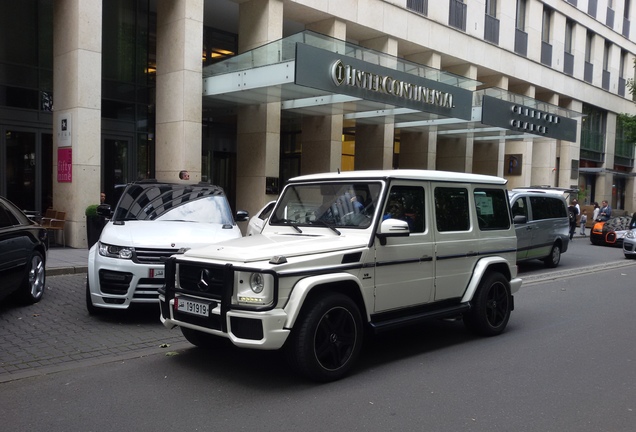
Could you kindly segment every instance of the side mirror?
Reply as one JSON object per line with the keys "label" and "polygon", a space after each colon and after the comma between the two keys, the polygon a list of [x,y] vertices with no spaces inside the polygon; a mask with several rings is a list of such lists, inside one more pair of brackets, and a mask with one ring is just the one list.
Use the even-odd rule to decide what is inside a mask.
{"label": "side mirror", "polygon": [[386,245],[386,237],[406,237],[410,235],[410,231],[409,226],[407,222],[402,220],[389,218],[381,222],[379,232],[375,234],[380,240],[381,245]]}
{"label": "side mirror", "polygon": [[112,218],[113,213],[109,204],[99,204],[96,210],[97,215],[101,216],[108,219]]}
{"label": "side mirror", "polygon": [[527,219],[525,215],[516,215],[515,217],[514,215],[513,221],[515,225],[518,224],[523,224],[527,223]]}
{"label": "side mirror", "polygon": [[248,220],[249,218],[249,214],[247,211],[243,210],[240,210],[236,212],[235,220],[238,222],[244,222]]}

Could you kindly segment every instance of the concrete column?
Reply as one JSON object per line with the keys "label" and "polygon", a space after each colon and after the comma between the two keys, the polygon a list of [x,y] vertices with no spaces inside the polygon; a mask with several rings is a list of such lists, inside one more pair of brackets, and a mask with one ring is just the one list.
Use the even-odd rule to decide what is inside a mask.
{"label": "concrete column", "polygon": [[[503,169],[503,175],[508,181],[508,189],[512,189],[516,187],[532,186],[532,177],[533,155],[532,149],[533,143],[531,138],[528,139],[516,141],[506,141],[505,145]],[[522,154],[522,160],[521,175],[511,175],[507,164],[506,155]]]}
{"label": "concrete column", "polygon": [[472,132],[460,138],[444,138],[438,135],[437,150],[437,169],[441,170],[468,173],[471,173],[473,168],[473,148],[474,142]]}
{"label": "concrete column", "polygon": [[190,182],[201,181],[202,105],[202,77],[203,17],[203,0],[157,1],[157,24],[156,145],[156,178],[165,181],[179,181],[178,172],[186,168],[190,174]]}
{"label": "concrete column", "polygon": [[[302,120],[302,141],[301,174],[308,174],[322,172],[334,172],[342,168],[342,142],[343,120],[341,104],[336,104],[331,109],[338,114],[322,116],[304,116]],[[335,18],[331,18],[307,25],[307,29],[342,40],[346,40],[346,23]]]}
{"label": "concrete column", "polygon": [[[270,200],[276,199],[277,195],[266,194],[268,177],[278,178],[280,159],[280,124],[281,114],[279,101],[255,106],[245,106],[239,108],[237,116],[237,192],[236,203],[237,209],[245,209],[252,215]],[[251,0],[239,4],[239,53],[245,52],[282,38],[283,34],[283,0]]]}
{"label": "concrete column", "polygon": [[[81,0],[59,0],[54,3],[54,38],[53,45],[54,81],[53,148],[54,173],[57,172],[58,149],[72,149],[72,182],[59,182],[55,174],[53,180],[53,205],[56,210],[66,212],[65,236],[66,245],[77,248],[85,248],[87,244],[84,210],[90,204],[99,203],[101,154],[101,121],[102,1],[98,0],[88,2]],[[62,124],[63,118],[71,132],[70,139],[62,135]]]}
{"label": "concrete column", "polygon": [[[607,170],[614,170],[616,126],[617,115],[614,113],[608,112],[607,117],[607,124],[605,140],[605,163],[601,166]],[[614,177],[612,173],[606,172],[608,173],[601,173],[596,180],[596,188],[595,201],[601,203],[602,200],[606,200],[615,208],[616,200],[613,195]]]}
{"label": "concrete column", "polygon": [[[356,126],[355,170],[371,169],[389,169],[393,168],[394,138],[394,121],[390,118],[383,118],[384,122],[377,124],[364,124],[357,121]],[[365,47],[389,54],[393,56],[397,56],[398,48],[397,40],[386,36],[383,36],[378,38],[362,41],[361,45]],[[382,66],[390,67],[394,66],[392,59],[383,59]]]}
{"label": "concrete column", "polygon": [[496,141],[486,141],[488,142],[476,141],[474,144],[474,154],[472,172],[480,174],[492,175],[499,176],[503,176],[503,164],[500,162],[503,161],[503,149],[505,148],[504,139]]}

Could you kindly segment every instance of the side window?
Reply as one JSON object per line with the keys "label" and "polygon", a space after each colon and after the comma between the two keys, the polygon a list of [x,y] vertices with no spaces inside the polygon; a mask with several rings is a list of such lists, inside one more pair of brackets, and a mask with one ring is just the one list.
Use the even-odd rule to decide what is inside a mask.
{"label": "side window", "polygon": [[455,188],[437,187],[434,192],[435,204],[436,225],[439,232],[458,231],[468,231],[470,227],[469,218],[468,190],[464,188]]}
{"label": "side window", "polygon": [[525,216],[527,221],[529,216],[528,213],[528,209],[526,204],[526,200],[524,197],[520,197],[515,200],[512,206],[512,213],[513,217],[516,216]]}
{"label": "side window", "polygon": [[8,227],[12,226],[19,225],[19,222],[8,209],[6,209],[4,205],[0,202],[0,227]]}
{"label": "side window", "polygon": [[532,207],[534,220],[550,219],[568,217],[565,205],[562,200],[551,197],[537,197],[531,196],[530,200]]}
{"label": "side window", "polygon": [[384,213],[383,219],[393,218],[403,220],[409,223],[410,233],[421,233],[425,231],[424,206],[424,188],[416,186],[393,186],[390,191],[386,207]]}
{"label": "side window", "polygon": [[484,189],[478,188],[474,190],[474,196],[479,228],[482,230],[493,230],[508,229],[510,226],[509,205],[505,191],[501,189]]}

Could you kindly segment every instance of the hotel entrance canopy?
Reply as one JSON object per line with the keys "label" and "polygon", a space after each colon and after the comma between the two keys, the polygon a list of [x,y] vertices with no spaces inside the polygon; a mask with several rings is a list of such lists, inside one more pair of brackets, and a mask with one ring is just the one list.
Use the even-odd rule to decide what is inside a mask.
{"label": "hotel entrance canopy", "polygon": [[464,137],[469,134],[475,140],[521,139],[538,137],[576,141],[576,117],[582,114],[497,88],[474,91],[481,82],[452,74],[310,31],[304,31],[203,68],[203,106],[210,110],[234,108],[239,105],[254,105],[275,102],[280,102],[283,115],[321,116],[342,114],[345,120],[360,123],[387,123],[404,132],[425,132],[434,126],[439,136]]}

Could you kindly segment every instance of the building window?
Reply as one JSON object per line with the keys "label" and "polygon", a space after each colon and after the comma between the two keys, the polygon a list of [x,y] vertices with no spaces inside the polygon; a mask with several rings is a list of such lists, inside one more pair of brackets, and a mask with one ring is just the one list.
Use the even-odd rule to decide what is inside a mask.
{"label": "building window", "polygon": [[588,0],[588,8],[587,13],[594,18],[596,18],[597,12],[597,0]]}
{"label": "building window", "polygon": [[629,38],[630,31],[630,22],[629,17],[630,19],[631,5],[631,0],[625,0],[623,15],[623,23],[622,34],[627,38]]}
{"label": "building window", "polygon": [[466,32],[467,6],[462,0],[449,0],[450,2],[449,21],[449,25]]}
{"label": "building window", "polygon": [[553,10],[544,6],[542,24],[542,38],[541,59],[541,63],[547,66],[552,66],[552,45],[550,44],[551,34],[552,19],[553,15]]}
{"label": "building window", "polygon": [[566,20],[565,33],[564,61],[564,73],[569,75],[573,75],[574,67],[573,43],[574,31],[574,22],[570,20]]}
{"label": "building window", "polygon": [[407,0],[407,9],[417,12],[421,14],[426,15],[428,14],[428,0]]}
{"label": "building window", "polygon": [[627,96],[626,95],[626,87],[625,70],[625,66],[627,63],[627,52],[621,49],[620,64],[619,68],[618,89],[618,94],[623,97]]}
{"label": "building window", "polygon": [[612,47],[612,43],[610,41],[606,41],[605,43],[603,59],[603,69],[602,84],[602,88],[609,91],[610,83],[610,75],[609,68],[611,51]]}
{"label": "building window", "polygon": [[485,30],[484,39],[489,42],[496,44],[500,43],[499,42],[499,21],[496,17],[497,13],[497,0],[486,0],[485,19]]}
{"label": "building window", "polygon": [[515,45],[514,49],[516,53],[520,55],[527,56],[527,48],[528,36],[525,31],[526,17],[526,0],[517,0],[516,18],[515,39]]}
{"label": "building window", "polygon": [[592,51],[594,36],[594,32],[587,31],[586,36],[585,58],[584,73],[584,80],[589,83],[592,83],[593,79],[593,70],[592,55]]}

